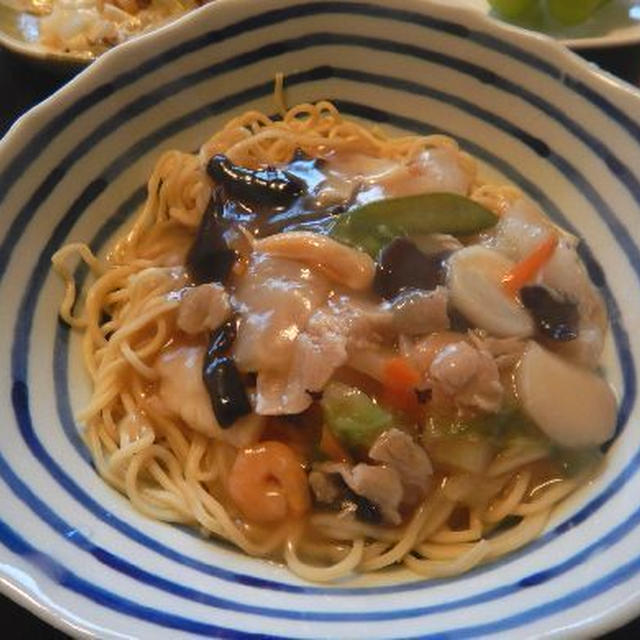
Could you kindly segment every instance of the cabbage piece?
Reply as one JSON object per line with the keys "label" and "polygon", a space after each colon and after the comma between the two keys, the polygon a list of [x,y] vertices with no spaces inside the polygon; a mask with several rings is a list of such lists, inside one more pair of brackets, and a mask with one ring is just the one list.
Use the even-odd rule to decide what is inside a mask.
{"label": "cabbage piece", "polygon": [[533,439],[547,440],[546,436],[538,429],[530,418],[516,405],[511,404],[494,414],[481,414],[471,418],[465,418],[458,416],[431,416],[427,421],[424,432],[425,439],[461,436],[467,437],[484,438],[497,445],[505,444],[507,440],[523,436]]}
{"label": "cabbage piece", "polygon": [[494,448],[488,439],[475,436],[467,436],[452,438],[441,438],[429,444],[429,456],[437,463],[446,465],[473,474],[481,474],[485,472],[495,455]]}
{"label": "cabbage piece", "polygon": [[357,388],[335,382],[330,384],[324,389],[321,404],[325,421],[327,425],[336,437],[347,446],[353,448],[368,448],[376,439],[379,434],[392,426],[393,416],[378,405],[365,393]]}

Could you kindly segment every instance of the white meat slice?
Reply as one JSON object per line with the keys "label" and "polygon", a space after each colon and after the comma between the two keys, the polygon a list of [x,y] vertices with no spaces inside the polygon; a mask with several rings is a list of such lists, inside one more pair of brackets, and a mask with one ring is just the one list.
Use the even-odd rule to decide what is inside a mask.
{"label": "white meat slice", "polygon": [[326,504],[331,504],[337,500],[340,495],[340,490],[337,485],[333,480],[330,475],[322,471],[316,470],[312,470],[309,474],[309,484],[317,501]]}
{"label": "white meat slice", "polygon": [[379,507],[384,520],[389,523],[396,525],[401,523],[401,517],[398,509],[403,499],[404,489],[399,475],[396,470],[390,467],[364,464],[360,463],[352,467],[342,463],[329,463],[318,466],[318,470],[328,473],[339,473],[347,485],[353,492],[367,499]]}
{"label": "white meat slice", "polygon": [[408,494],[415,500],[423,495],[429,486],[433,472],[433,468],[425,450],[408,434],[396,428],[392,428],[380,434],[369,451],[369,456],[372,460],[386,465],[396,470],[400,477]]}
{"label": "white meat slice", "polygon": [[347,338],[342,322],[324,309],[320,309],[315,312],[303,333],[299,334],[294,346],[291,367],[287,372],[259,372],[257,384],[257,412],[263,415],[275,415],[300,413],[310,406],[312,398],[308,392],[319,391],[324,387],[336,369],[347,361]]}
{"label": "white meat slice", "polygon": [[259,372],[257,382],[257,412],[263,415],[295,414],[304,411],[313,402],[309,392],[319,391],[325,386],[335,371],[346,363],[350,348],[367,346],[380,340],[380,335],[391,327],[391,314],[377,305],[353,299],[345,295],[333,295],[327,305],[319,308],[312,314],[303,330],[298,334],[292,347],[292,355],[289,368],[285,370],[266,369]]}
{"label": "white meat slice", "polygon": [[499,375],[498,368],[492,356],[487,352],[475,348],[467,342],[461,341],[443,347],[434,358],[429,370],[429,377],[432,383],[439,385],[448,394],[452,396],[456,404],[461,407],[474,407],[486,412],[496,412],[501,408],[504,391]]}
{"label": "white meat slice", "polygon": [[433,192],[446,192],[467,195],[475,178],[475,171],[469,163],[464,162],[462,153],[453,147],[435,147],[423,151],[409,165],[392,159],[383,159],[357,153],[344,153],[328,158],[326,169],[330,175],[342,178],[352,184],[361,184],[361,189],[357,199],[359,203],[391,196],[402,196]]}
{"label": "white meat slice", "polygon": [[451,302],[473,325],[499,337],[527,337],[533,334],[535,328],[531,315],[520,303],[503,289],[502,280],[515,264],[498,251],[479,245],[471,245],[454,253],[449,260],[447,282]]}
{"label": "white meat slice", "polygon": [[416,160],[409,164],[404,172],[396,172],[383,177],[380,181],[389,195],[396,196],[405,196],[423,193],[440,192],[456,193],[465,196],[469,191],[475,176],[463,162],[461,153],[457,149],[446,147],[440,147],[423,151]]}
{"label": "white meat slice", "polygon": [[449,329],[450,324],[447,311],[448,301],[448,293],[446,288],[439,286],[433,291],[414,290],[406,290],[398,295],[391,304],[394,326],[398,333],[409,335],[422,335]]}
{"label": "white meat slice", "polygon": [[198,346],[184,346],[169,349],[161,353],[155,363],[155,369],[159,375],[158,395],[166,410],[181,418],[188,427],[208,437],[217,439],[239,447],[248,446],[257,440],[264,426],[264,418],[251,414],[236,421],[230,428],[222,429],[217,422],[211,406],[211,402],[202,378],[202,370],[205,348]]}
{"label": "white meat slice", "polygon": [[[551,233],[557,234],[561,231],[531,202],[522,198],[515,201],[504,214],[494,228],[485,234],[484,244],[499,252],[514,262],[519,261],[533,250]],[[566,237],[575,243],[575,239],[567,234]]]}
{"label": "white meat slice", "polygon": [[515,382],[518,395],[524,409],[540,428],[553,440],[563,446],[579,448],[601,445],[614,435],[616,422],[617,406],[615,395],[606,381],[595,373],[566,361],[531,340],[516,371]]}
{"label": "white meat slice", "polygon": [[604,345],[604,340],[607,330],[608,319],[606,307],[603,298],[591,281],[585,268],[574,247],[565,242],[560,242],[550,260],[541,273],[541,282],[564,297],[577,303],[580,321],[577,339],[557,346],[555,350],[563,356],[579,364],[593,369],[597,367]]}
{"label": "white meat slice", "polygon": [[298,335],[315,309],[325,301],[329,291],[329,283],[325,277],[301,263],[262,254],[252,254],[247,271],[238,282],[232,300],[233,305],[241,317],[233,351],[236,364],[242,372],[285,371],[289,368],[293,354],[293,347]]}
{"label": "white meat slice", "polygon": [[186,289],[182,296],[177,316],[177,327],[188,334],[194,335],[215,329],[229,318],[231,310],[228,295],[222,285],[215,283],[209,283]]}

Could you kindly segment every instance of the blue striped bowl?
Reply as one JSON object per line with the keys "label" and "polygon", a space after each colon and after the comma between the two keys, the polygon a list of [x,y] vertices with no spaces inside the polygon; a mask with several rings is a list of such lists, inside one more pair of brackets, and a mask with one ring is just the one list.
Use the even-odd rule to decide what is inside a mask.
{"label": "blue striped bowl", "polygon": [[[477,13],[419,0],[344,2],[220,0],[171,27],[123,46],[100,59],[70,85],[19,121],[0,145],[0,404],[3,408],[0,447],[0,590],[73,635],[108,638],[204,635],[220,637],[252,635],[288,637],[520,637],[551,633],[564,637],[595,635],[640,613],[640,433],[636,403],[636,374],[640,337],[629,330],[640,321],[638,204],[640,200],[640,99],[635,91],[596,71],[550,40],[502,26]],[[584,238],[583,255],[594,277],[605,288],[614,326],[606,351],[606,370],[620,394],[619,436],[609,452],[606,473],[563,506],[540,539],[522,551],[456,580],[423,581],[398,570],[325,587],[302,582],[277,565],[245,557],[232,549],[179,528],[147,520],[96,476],[71,416],[90,391],[80,362],[78,341],[55,317],[63,286],[49,268],[52,252],[70,240],[89,239],[96,250],[102,248],[143,201],[145,181],[161,149],[193,149],[232,115],[252,107],[270,110],[274,73],[286,72],[289,104],[328,97],[345,113],[400,130],[450,133],[484,164],[485,173],[515,182],[559,222]]]}

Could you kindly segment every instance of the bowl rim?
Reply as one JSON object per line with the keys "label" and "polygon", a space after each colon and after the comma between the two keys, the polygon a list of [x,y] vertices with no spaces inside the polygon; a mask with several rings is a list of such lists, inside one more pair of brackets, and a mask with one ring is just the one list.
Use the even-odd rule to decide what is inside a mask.
{"label": "bowl rim", "polygon": [[[205,12],[215,15],[219,8],[235,5],[252,6],[252,0],[217,0],[149,33],[142,34],[102,54],[87,68],[45,100],[18,118],[0,141],[0,157],[12,156],[17,146],[22,146],[26,133],[36,131],[54,115],[61,102],[74,102],[86,88],[90,88],[94,78],[108,77],[117,72],[121,62],[134,59],[138,50],[142,53],[156,40],[166,40],[166,44],[175,40],[174,36],[200,23]],[[409,0],[427,13],[431,7],[446,14],[449,19],[458,20],[498,37],[505,37],[525,50],[539,46],[546,49],[552,62],[567,69],[586,83],[630,105],[640,107],[640,90],[585,60],[551,37],[498,21],[469,7],[451,6],[444,0]],[[49,603],[26,591],[23,584],[0,579],[0,592],[51,625],[74,636],[94,637],[93,631],[79,627],[78,623],[55,607],[55,602]],[[608,611],[595,620],[580,621],[579,632],[602,633],[635,618],[640,612],[640,593],[635,599]],[[264,0],[260,10],[267,9],[271,0]],[[371,0],[371,4],[384,4],[383,0]],[[301,0],[306,4],[314,0]],[[351,4],[358,0],[346,0]]]}
{"label": "bowl rim", "polygon": [[[143,33],[136,34],[123,43],[110,47],[107,51],[97,54],[88,51],[78,52],[72,51],[56,50],[36,42],[30,42],[17,37],[0,29],[0,45],[11,51],[32,61],[59,67],[81,68],[87,66],[113,49],[141,36],[147,34]],[[613,39],[603,36],[573,37],[564,38],[556,37],[522,27],[523,30],[544,35],[569,48],[577,51],[589,48],[603,48],[611,46],[628,46],[636,44],[640,41],[640,34],[632,33],[625,33]],[[521,28],[512,23],[467,5],[452,8],[459,8],[478,11],[484,16],[489,17],[502,24]],[[4,9],[9,12],[14,13],[16,17],[27,12],[6,4]],[[164,28],[169,22],[153,27],[152,31]],[[182,14],[173,20],[181,20],[187,14]],[[202,7],[198,7],[188,11],[196,11]]]}

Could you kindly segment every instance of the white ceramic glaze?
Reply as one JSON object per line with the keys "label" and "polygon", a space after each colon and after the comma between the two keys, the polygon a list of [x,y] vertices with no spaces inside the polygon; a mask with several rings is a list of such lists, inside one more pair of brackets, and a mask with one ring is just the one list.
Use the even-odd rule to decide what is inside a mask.
{"label": "white ceramic glaze", "polygon": [[[635,90],[597,72],[553,40],[507,27],[478,12],[420,0],[342,2],[219,0],[174,25],[124,45],[102,57],[65,88],[21,119],[0,143],[0,308],[0,590],[72,635],[106,638],[264,635],[282,637],[475,637],[592,636],[640,614],[640,433],[635,397],[640,338],[634,329],[640,318],[640,237],[637,220],[640,197],[640,98]],[[605,274],[614,327],[606,352],[606,372],[621,397],[621,433],[609,451],[606,472],[557,511],[540,540],[501,561],[454,580],[420,581],[399,570],[327,586],[307,584],[276,565],[244,556],[229,547],[173,526],[147,520],[95,475],[70,414],[87,400],[88,384],[80,362],[78,339],[57,323],[56,310],[63,286],[49,268],[51,252],[70,240],[108,241],[143,197],[145,180],[160,152],[166,148],[194,149],[230,116],[253,106],[273,112],[272,81],[277,71],[286,73],[288,103],[325,98],[336,100],[345,112],[378,121],[387,129],[440,130],[457,137],[464,148],[481,159],[486,173],[516,182],[553,217],[576,232]]]}

